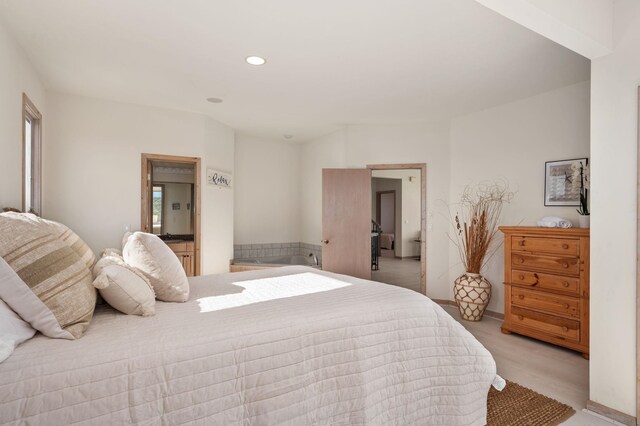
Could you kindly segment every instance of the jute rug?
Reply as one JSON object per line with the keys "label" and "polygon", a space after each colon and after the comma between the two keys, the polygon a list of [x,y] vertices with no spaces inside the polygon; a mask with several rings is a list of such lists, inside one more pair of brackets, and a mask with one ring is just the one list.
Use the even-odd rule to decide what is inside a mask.
{"label": "jute rug", "polygon": [[555,426],[566,420],[575,414],[575,410],[571,407],[512,382],[507,382],[506,387],[500,392],[491,387],[488,398],[487,426]]}

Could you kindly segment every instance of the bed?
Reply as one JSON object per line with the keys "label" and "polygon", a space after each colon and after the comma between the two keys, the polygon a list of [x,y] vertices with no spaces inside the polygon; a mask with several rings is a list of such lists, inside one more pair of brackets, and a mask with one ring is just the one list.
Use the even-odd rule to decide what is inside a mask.
{"label": "bed", "polygon": [[412,424],[485,425],[487,393],[497,371],[492,356],[477,340],[435,303],[413,291],[298,266],[190,278],[191,296],[187,303],[157,303],[154,317],[126,316],[106,306],[99,306],[87,334],[76,342],[37,336],[18,347],[12,356],[0,365],[0,424],[142,424],[297,425],[320,424],[355,425],[408,425]]}

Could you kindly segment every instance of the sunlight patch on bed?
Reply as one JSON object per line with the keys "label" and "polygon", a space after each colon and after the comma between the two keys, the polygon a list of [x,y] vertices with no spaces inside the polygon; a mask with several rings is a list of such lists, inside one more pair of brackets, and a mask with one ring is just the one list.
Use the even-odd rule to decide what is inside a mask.
{"label": "sunlight patch on bed", "polygon": [[313,273],[303,273],[292,275],[234,282],[233,285],[245,288],[241,293],[213,296],[198,299],[201,313],[209,312],[232,308],[273,300],[323,292],[350,286],[349,283]]}

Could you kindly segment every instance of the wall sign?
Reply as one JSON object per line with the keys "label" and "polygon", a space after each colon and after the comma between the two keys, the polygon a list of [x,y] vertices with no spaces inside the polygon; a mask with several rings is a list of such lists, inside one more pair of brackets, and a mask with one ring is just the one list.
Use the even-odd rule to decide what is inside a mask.
{"label": "wall sign", "polygon": [[209,168],[207,168],[207,177],[206,175],[207,184],[219,187],[226,188],[232,188],[232,174],[219,171]]}

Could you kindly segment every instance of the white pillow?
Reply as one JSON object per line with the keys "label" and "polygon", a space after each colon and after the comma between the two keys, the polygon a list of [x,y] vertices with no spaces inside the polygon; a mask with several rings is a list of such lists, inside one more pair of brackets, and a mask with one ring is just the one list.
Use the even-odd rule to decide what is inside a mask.
{"label": "white pillow", "polygon": [[28,323],[24,321],[0,299],[0,363],[7,359],[18,345],[33,337],[35,331]]}
{"label": "white pillow", "polygon": [[[128,239],[134,234],[128,231],[123,235],[121,246],[122,244],[122,248],[123,250],[125,246],[128,240]],[[114,248],[113,250],[115,250]]]}
{"label": "white pillow", "polygon": [[128,239],[123,250],[124,261],[129,265],[140,270],[148,277],[158,299],[167,302],[186,302],[189,297],[189,282],[181,263],[173,251],[156,235],[140,232],[135,232]]}
{"label": "white pillow", "polygon": [[126,265],[121,257],[105,249],[106,254],[96,264],[94,268],[95,279],[92,284],[99,290],[100,294],[109,305],[123,313],[131,315],[151,316],[155,314],[155,294],[148,280],[143,273],[130,266]]}

